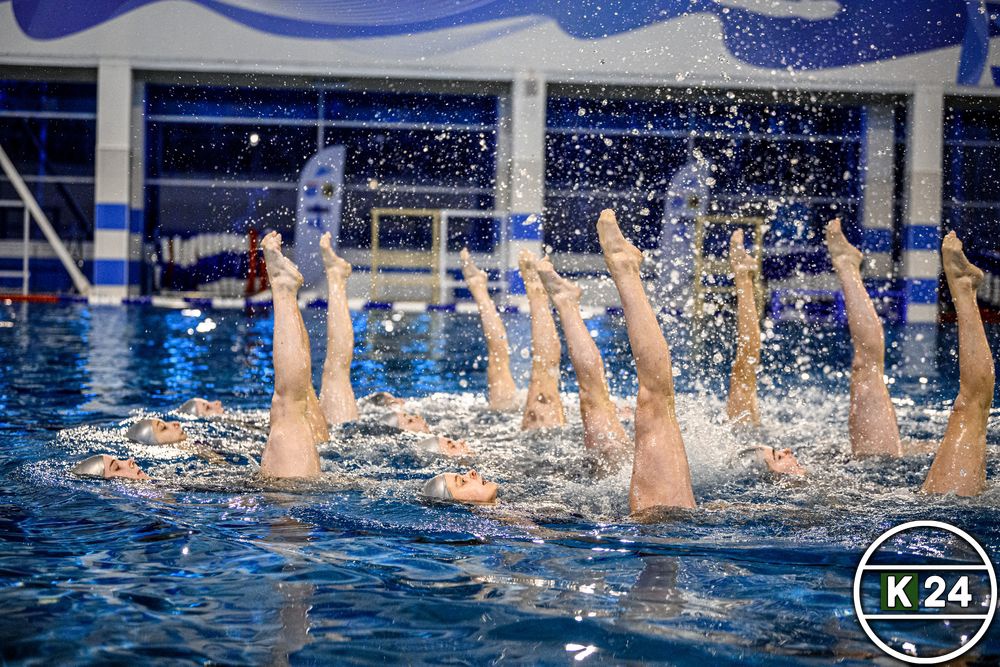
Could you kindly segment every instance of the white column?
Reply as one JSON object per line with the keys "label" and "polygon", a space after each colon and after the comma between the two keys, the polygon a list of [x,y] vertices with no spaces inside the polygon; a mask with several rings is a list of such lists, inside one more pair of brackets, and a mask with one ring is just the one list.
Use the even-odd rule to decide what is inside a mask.
{"label": "white column", "polygon": [[516,74],[512,82],[509,120],[502,122],[501,133],[509,123],[509,160],[508,181],[502,199],[509,203],[509,215],[507,221],[507,294],[516,296],[524,294],[524,286],[517,269],[517,258],[520,250],[527,249],[537,254],[542,253],[542,214],[544,199],[544,161],[546,118],[546,85],[543,76],[533,72],[523,72]]}
{"label": "white column", "polygon": [[902,276],[904,280],[907,322],[918,323],[937,322],[938,302],[937,296],[940,267],[939,253],[941,236],[943,136],[943,91],[941,86],[918,86],[911,100],[908,122],[907,181],[907,211],[903,237],[903,259]]}
{"label": "white column", "polygon": [[130,175],[129,198],[130,202],[129,221],[129,270],[128,279],[130,292],[138,292],[142,290],[141,273],[145,260],[145,217],[144,213],[145,199],[145,164],[146,136],[145,113],[145,82],[136,82],[133,86],[133,91],[131,112]]}
{"label": "white column", "polygon": [[93,295],[98,298],[123,298],[129,294],[129,261],[130,255],[129,210],[130,151],[130,120],[132,112],[132,88],[131,69],[128,62],[101,60],[98,70],[97,134],[95,200],[95,219]]}
{"label": "white column", "polygon": [[863,212],[862,225],[864,234],[862,244],[866,259],[864,277],[886,282],[893,277],[892,252],[895,151],[895,119],[892,107],[872,104],[865,107],[865,133],[863,139]]}

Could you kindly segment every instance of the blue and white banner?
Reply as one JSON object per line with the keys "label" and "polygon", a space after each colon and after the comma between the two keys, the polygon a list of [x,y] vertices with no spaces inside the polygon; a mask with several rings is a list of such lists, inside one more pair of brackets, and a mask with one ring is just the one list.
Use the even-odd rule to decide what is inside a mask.
{"label": "blue and white banner", "polygon": [[694,233],[695,219],[707,213],[714,179],[712,175],[711,165],[700,153],[695,152],[687,163],[676,171],[670,182],[665,196],[663,220],[659,243],[659,260],[657,264],[658,284],[658,293],[672,310],[684,309],[689,296],[694,267]]}
{"label": "blue and white banner", "polygon": [[294,258],[303,277],[305,286],[318,286],[323,284],[324,270],[319,248],[320,237],[326,232],[330,232],[333,247],[337,247],[339,237],[343,196],[344,165],[346,148],[338,145],[325,148],[316,154],[308,161],[300,174],[294,245]]}
{"label": "blue and white banner", "polygon": [[[741,78],[772,78],[796,71],[849,73],[851,80],[954,82],[970,85],[991,84],[990,40],[1000,34],[999,3],[980,0],[671,0],[629,3],[611,0],[385,0],[376,3],[351,0],[171,0],[0,0],[0,56],[38,54],[153,59],[179,57],[203,62],[245,60],[266,68],[265,63],[293,62],[322,67],[385,63],[412,64],[418,56],[423,68],[433,63],[493,69],[551,68],[605,71],[617,69],[612,63],[620,55],[629,73],[696,75],[725,73]],[[900,59],[919,59],[920,66],[901,65]],[[268,37],[247,40],[248,29]]]}

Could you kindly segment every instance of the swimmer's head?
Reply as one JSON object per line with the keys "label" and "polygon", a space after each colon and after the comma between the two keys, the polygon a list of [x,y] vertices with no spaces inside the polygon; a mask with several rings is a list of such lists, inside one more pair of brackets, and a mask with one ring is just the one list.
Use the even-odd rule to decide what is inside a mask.
{"label": "swimmer's head", "polygon": [[398,411],[386,416],[383,420],[384,423],[390,426],[404,431],[426,433],[430,433],[430,429],[426,421],[419,415],[408,413],[402,411]]}
{"label": "swimmer's head", "polygon": [[141,480],[150,478],[138,466],[133,459],[121,460],[108,455],[96,455],[82,461],[72,469],[72,473],[79,476],[98,477],[106,479],[116,477]]}
{"label": "swimmer's head", "polygon": [[404,400],[397,397],[388,392],[376,392],[362,399],[362,400],[379,407],[395,407],[402,406],[405,402]]}
{"label": "swimmer's head", "polygon": [[199,417],[205,417],[220,416],[224,414],[224,410],[221,401],[209,401],[205,399],[196,397],[186,401],[183,405],[178,408],[178,412]]}
{"label": "swimmer's head", "polygon": [[766,470],[772,473],[802,476],[806,474],[805,470],[799,463],[790,449],[777,450],[768,446],[756,446],[740,451],[740,457],[748,466],[758,468],[762,471]]}
{"label": "swimmer's head", "polygon": [[131,426],[125,434],[128,439],[141,444],[150,445],[162,445],[180,442],[186,439],[186,434],[178,422],[166,422],[160,419],[149,418],[140,420]]}
{"label": "swimmer's head", "polygon": [[461,502],[485,504],[495,502],[499,486],[495,483],[486,481],[473,469],[464,474],[452,473],[442,473],[427,481],[423,489],[423,495],[429,498],[441,500],[452,500]]}
{"label": "swimmer's head", "polygon": [[432,435],[417,442],[416,446],[424,450],[442,454],[446,456],[457,457],[471,454],[472,452],[465,440],[457,440],[442,436],[434,436]]}

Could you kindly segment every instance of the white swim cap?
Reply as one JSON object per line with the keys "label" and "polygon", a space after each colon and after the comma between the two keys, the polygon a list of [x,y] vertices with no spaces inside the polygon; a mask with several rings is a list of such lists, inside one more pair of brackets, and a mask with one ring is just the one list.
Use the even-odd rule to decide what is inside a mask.
{"label": "white swim cap", "polygon": [[177,412],[191,415],[198,416],[197,405],[198,398],[192,398],[187,401],[178,408]]}
{"label": "white swim cap", "polygon": [[442,500],[453,500],[453,496],[448,488],[446,478],[446,473],[441,473],[426,481],[423,487],[423,495],[428,498]]}
{"label": "white swim cap", "polygon": [[74,474],[81,476],[89,476],[104,477],[105,465],[103,455],[95,455],[84,460],[77,464],[71,471]]}
{"label": "white swim cap", "polygon": [[131,440],[140,444],[151,445],[159,445],[155,435],[153,424],[154,420],[146,418],[139,421],[132,425],[126,432],[126,437]]}

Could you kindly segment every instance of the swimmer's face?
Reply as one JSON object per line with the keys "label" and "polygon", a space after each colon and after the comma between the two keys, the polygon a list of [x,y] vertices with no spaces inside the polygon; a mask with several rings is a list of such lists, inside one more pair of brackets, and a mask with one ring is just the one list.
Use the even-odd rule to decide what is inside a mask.
{"label": "swimmer's face", "polygon": [[775,450],[773,447],[760,447],[757,454],[768,467],[771,472],[778,474],[800,475],[804,475],[807,473],[798,462],[796,458],[790,449]]}
{"label": "swimmer's face", "polygon": [[430,433],[430,428],[422,416],[403,412],[397,412],[397,427],[404,431],[426,433]]}
{"label": "swimmer's face", "polygon": [[153,431],[158,444],[171,444],[180,442],[186,439],[186,434],[181,427],[180,422],[168,422],[158,419],[151,419]]}
{"label": "swimmer's face", "polygon": [[450,493],[453,499],[461,502],[484,503],[491,503],[495,502],[499,486],[495,483],[486,481],[474,470],[469,470],[466,474],[446,473],[445,479]]}
{"label": "swimmer's face", "polygon": [[224,414],[224,410],[221,401],[210,401],[199,398],[193,399],[195,408],[195,414],[200,417],[222,416]]}
{"label": "swimmer's face", "polygon": [[108,455],[103,455],[104,465],[104,471],[103,475],[106,480],[115,477],[140,480],[151,479],[138,466],[132,457],[124,461]]}
{"label": "swimmer's face", "polygon": [[457,457],[471,454],[472,453],[465,440],[456,440],[442,436],[438,436],[438,446],[441,453],[447,456]]}

